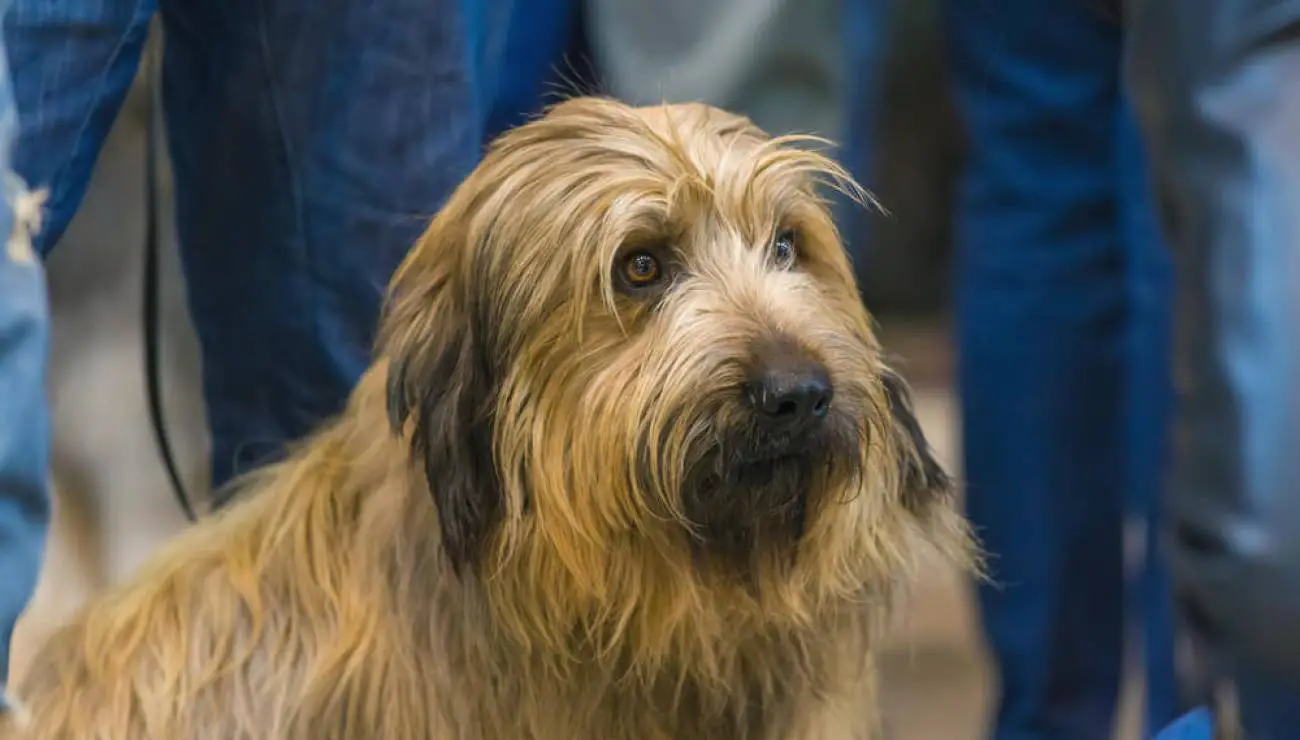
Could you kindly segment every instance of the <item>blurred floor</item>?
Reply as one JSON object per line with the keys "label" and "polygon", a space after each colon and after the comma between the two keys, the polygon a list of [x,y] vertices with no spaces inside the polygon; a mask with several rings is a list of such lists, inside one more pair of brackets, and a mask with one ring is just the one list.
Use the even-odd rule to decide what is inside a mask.
{"label": "blurred floor", "polygon": [[[976,634],[969,586],[956,574],[937,567],[924,576],[900,616],[894,639],[882,660],[883,708],[891,736],[898,740],[975,740],[982,737],[991,694],[988,668]],[[882,340],[893,361],[913,385],[916,412],[938,457],[949,471],[960,478],[960,442],[955,401],[950,388],[951,356],[946,329],[939,321],[886,322],[882,327]]]}

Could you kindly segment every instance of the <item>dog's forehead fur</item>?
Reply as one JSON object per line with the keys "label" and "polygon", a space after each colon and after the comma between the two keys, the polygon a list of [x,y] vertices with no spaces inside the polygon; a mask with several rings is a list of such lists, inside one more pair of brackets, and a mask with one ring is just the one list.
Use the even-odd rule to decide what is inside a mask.
{"label": "dog's forehead fur", "polygon": [[[750,150],[770,137],[747,118],[703,103],[686,103],[633,107],[610,100],[595,98],[583,98],[567,101],[552,108],[540,119],[530,124],[539,134],[557,133],[562,138],[585,140],[598,147],[605,146],[610,155],[634,155],[653,168],[662,168],[664,174],[679,174],[686,169],[695,169],[695,174],[708,175],[715,174],[726,151],[736,146],[739,151]],[[637,139],[642,147],[628,147]],[[613,141],[622,138],[621,144]]]}
{"label": "dog's forehead fur", "polygon": [[747,118],[701,103],[679,104],[641,107],[632,110],[660,139],[680,148],[699,172],[706,174],[716,170],[728,147],[738,145],[743,149],[751,148],[760,141],[768,137]]}
{"label": "dog's forehead fur", "polygon": [[769,137],[745,118],[699,103],[634,108],[611,100],[581,97],[555,106],[546,115],[499,138],[435,222],[433,232],[460,232],[429,252],[428,261],[457,260],[465,279],[530,286],[527,290],[496,295],[535,302],[562,300],[545,286],[582,293],[601,287],[609,297],[611,264],[620,250],[651,242],[669,247],[689,264],[693,259],[712,258],[713,264],[690,264],[698,271],[738,274],[736,262],[769,242],[780,229],[797,228],[806,236],[800,250],[809,272],[854,293],[852,274],[818,186],[823,182],[862,195],[838,164],[802,145],[816,140],[809,137]]}
{"label": "dog's forehead fur", "polygon": [[781,199],[809,195],[810,175],[838,181],[849,179],[834,163],[811,152],[795,148],[793,144],[817,141],[814,137],[770,137],[746,118],[701,103],[673,104],[635,108],[605,99],[581,98],[558,105],[540,119],[503,138],[496,149],[514,155],[519,148],[569,147],[572,165],[565,171],[558,167],[566,157],[555,160],[551,175],[560,179],[582,173],[619,169],[625,178],[608,177],[595,183],[613,191],[635,188],[644,194],[660,195],[666,208],[680,207],[693,200],[706,199],[713,208],[735,207],[739,201],[758,199],[773,207],[790,206]]}

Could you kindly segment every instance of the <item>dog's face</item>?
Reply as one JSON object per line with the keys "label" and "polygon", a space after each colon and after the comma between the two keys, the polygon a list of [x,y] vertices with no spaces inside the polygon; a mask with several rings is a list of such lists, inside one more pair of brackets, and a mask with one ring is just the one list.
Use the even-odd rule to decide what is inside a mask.
{"label": "dog's face", "polygon": [[443,546],[454,567],[555,586],[567,600],[618,603],[617,593],[732,583],[761,593],[766,585],[794,600],[849,594],[910,556],[907,534],[949,508],[947,479],[925,446],[900,379],[885,368],[829,214],[815,188],[820,180],[848,181],[830,160],[766,136],[743,119],[700,105],[634,109],[606,100],[578,99],[503,137],[446,205],[396,277],[380,350],[389,367],[389,413],[424,467],[437,509]]}

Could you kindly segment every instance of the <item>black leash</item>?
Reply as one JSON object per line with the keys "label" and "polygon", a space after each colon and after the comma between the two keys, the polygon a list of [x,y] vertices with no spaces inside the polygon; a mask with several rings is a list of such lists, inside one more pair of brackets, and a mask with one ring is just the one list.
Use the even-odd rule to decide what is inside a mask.
{"label": "black leash", "polygon": [[[165,427],[165,415],[163,411],[160,374],[161,364],[160,338],[161,334],[160,267],[161,238],[159,230],[157,151],[158,145],[157,116],[162,107],[157,103],[161,95],[161,80],[156,73],[157,65],[151,63],[148,68],[150,90],[146,128],[145,205],[145,254],[143,292],[143,306],[146,388],[151,426],[175,498],[190,522],[197,522],[197,516],[183,485]],[[156,61],[158,51],[156,46],[149,58]]]}

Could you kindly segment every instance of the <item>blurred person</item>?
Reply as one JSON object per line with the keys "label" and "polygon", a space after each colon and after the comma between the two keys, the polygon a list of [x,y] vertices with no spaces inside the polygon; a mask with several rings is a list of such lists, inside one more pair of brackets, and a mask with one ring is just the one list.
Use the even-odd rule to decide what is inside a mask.
{"label": "blurred person", "polygon": [[[932,91],[931,82],[913,63],[927,56],[906,54],[927,41],[917,30],[927,13],[884,13],[876,0],[660,0],[582,0],[589,47],[604,90],[634,104],[698,100],[748,116],[762,128],[775,133],[812,133],[843,144],[836,157],[882,197],[904,191],[888,203],[895,213],[928,208],[933,162],[942,168],[947,155],[928,134],[941,117],[915,103],[896,105],[898,120],[907,119],[907,131],[888,141],[890,150],[877,159],[870,143],[876,130],[874,111],[885,107],[876,101],[884,86],[882,76],[896,63],[905,79],[892,93],[906,91],[917,99]],[[872,310],[888,310],[925,290],[900,285],[899,275],[910,266],[929,273],[925,252],[936,219],[884,221],[848,198],[830,192],[836,206],[836,219],[851,256],[860,289],[871,299]],[[867,224],[884,228],[891,249],[883,248],[877,231],[867,251]],[[897,176],[882,183],[869,175],[877,166]],[[898,43],[882,43],[897,31]],[[908,174],[920,187],[907,188]]]}
{"label": "blurred person", "polygon": [[[39,205],[10,167],[17,122],[4,43],[0,39],[0,188],[0,232],[6,240],[0,247],[0,725],[10,708],[5,699],[4,688],[10,638],[16,621],[36,583],[50,511],[46,477],[49,459],[48,413],[45,401],[45,362],[48,350],[48,321],[43,269],[28,236],[34,210]],[[10,0],[0,0],[0,19],[7,12]]]}
{"label": "blurred person", "polygon": [[1131,582],[1126,576],[1124,524],[1135,517],[1151,530],[1167,455],[1165,428],[1171,400],[1167,357],[1170,268],[1146,194],[1142,151],[1120,78],[1122,27],[1089,0],[944,0],[945,52],[969,147],[956,198],[958,388],[961,400],[968,513],[990,554],[991,581],[977,590],[982,624],[1000,680],[993,735],[998,740],[1096,740],[1113,734],[1131,616],[1142,626],[1148,726],[1161,728],[1180,711],[1167,576],[1149,531],[1143,570]]}
{"label": "blurred person", "polygon": [[[1125,18],[1128,36],[1126,70],[1150,158],[1154,190],[1177,269],[1174,360],[1180,394],[1174,424],[1173,471],[1165,502],[1165,536],[1179,615],[1222,687],[1216,692],[1218,721],[1226,730],[1241,729],[1248,740],[1300,739],[1300,290],[1300,3],[1293,0],[1129,0]],[[1212,714],[1202,710],[1187,717],[1161,737],[1209,740]]]}
{"label": "blurred person", "polygon": [[583,7],[591,52],[608,94],[634,105],[653,105],[662,102],[700,101],[745,115],[772,134],[813,133],[833,139],[840,137],[844,114],[841,90],[842,50],[837,28],[839,17],[835,0],[615,0],[585,0]]}
{"label": "blurred person", "polygon": [[951,86],[941,50],[940,0],[851,0],[842,4],[839,31],[845,58],[844,92],[847,123],[842,161],[878,197],[888,212],[849,205],[839,218],[854,253],[854,266],[864,297],[876,314],[923,316],[943,312],[950,298],[954,182],[962,162],[962,137],[952,103]]}
{"label": "blurred person", "polygon": [[370,359],[372,336],[388,277],[451,191],[478,162],[501,74],[510,74],[510,85],[547,70],[505,65],[503,48],[515,3],[510,0],[320,1],[307,4],[97,0],[13,0],[3,24],[13,86],[4,99],[4,135],[15,137],[12,168],[28,183],[48,191],[43,225],[22,259],[0,262],[0,680],[4,675],[11,629],[35,585],[48,519],[48,417],[42,390],[48,317],[39,258],[54,248],[81,202],[102,144],[136,75],[152,19],[159,14],[166,33],[161,85],[169,151],[176,181],[176,218],[189,304],[201,348],[203,384],[212,440],[211,477],[215,507],[225,503],[224,483],[278,454],[339,408]]}

